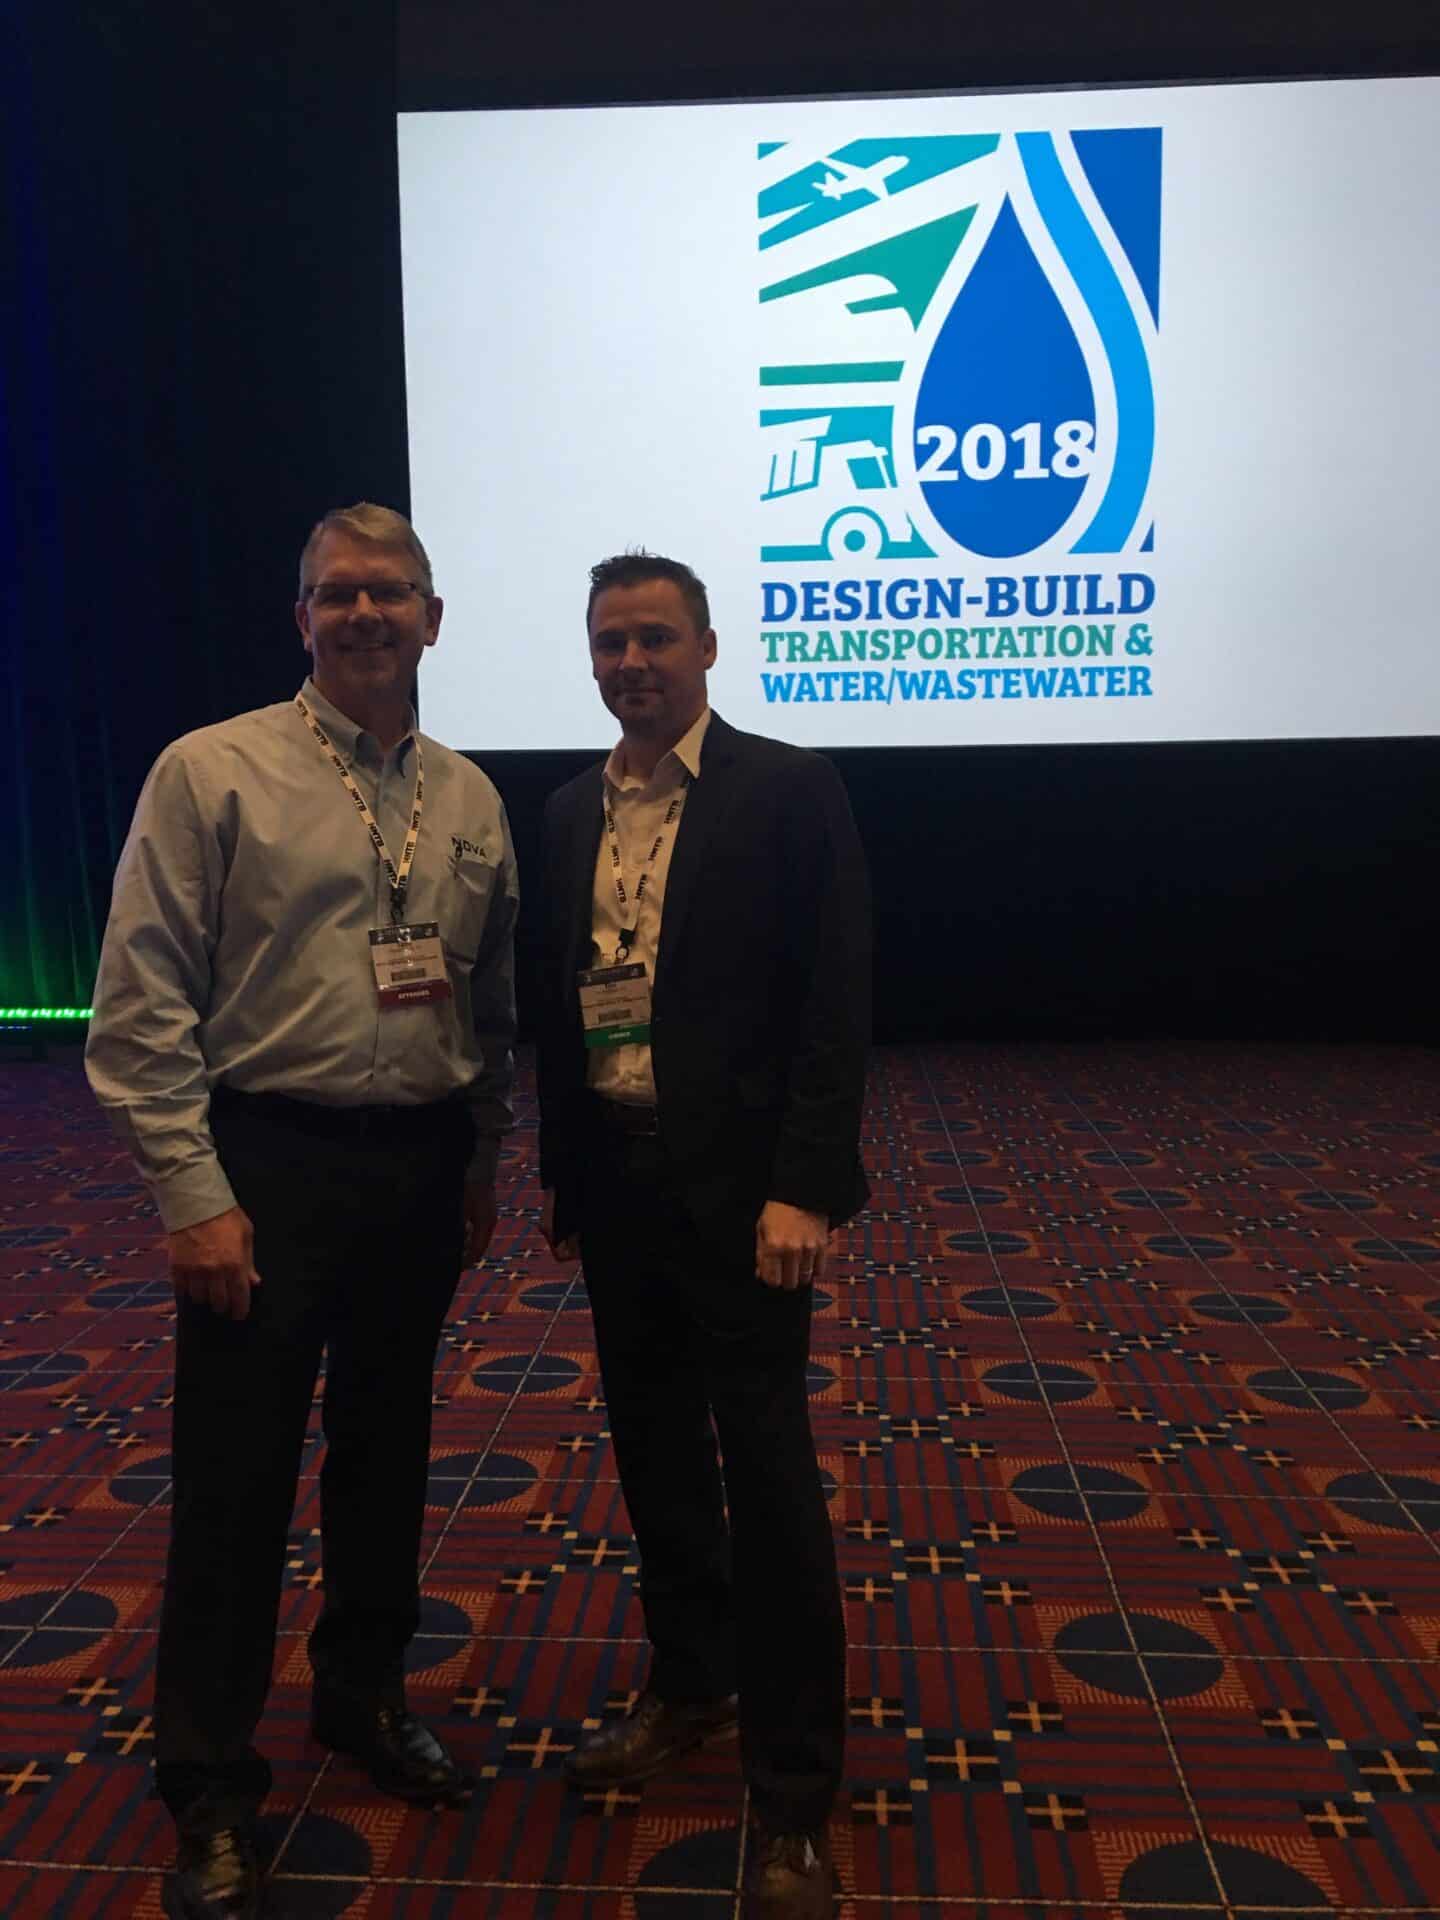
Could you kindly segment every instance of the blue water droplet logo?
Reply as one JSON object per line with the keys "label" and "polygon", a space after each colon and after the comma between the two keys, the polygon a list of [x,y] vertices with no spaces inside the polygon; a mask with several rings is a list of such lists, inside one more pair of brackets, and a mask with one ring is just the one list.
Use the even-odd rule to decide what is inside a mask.
{"label": "blue water droplet logo", "polygon": [[936,337],[919,386],[915,414],[915,465],[925,503],[945,533],[962,547],[987,557],[1007,558],[1032,551],[1052,539],[1073,513],[1088,475],[1054,471],[1056,443],[1067,423],[1082,423],[1094,441],[1094,389],[1073,327],[1007,199]]}

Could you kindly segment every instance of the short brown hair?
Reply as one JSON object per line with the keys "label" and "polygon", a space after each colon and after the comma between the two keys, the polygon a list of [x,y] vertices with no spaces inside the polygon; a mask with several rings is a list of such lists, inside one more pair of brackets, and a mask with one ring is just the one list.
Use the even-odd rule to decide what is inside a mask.
{"label": "short brown hair", "polygon": [[710,628],[711,618],[706,588],[695,572],[685,563],[640,549],[635,549],[603,560],[592,567],[586,613],[587,631],[594,604],[599,594],[613,587],[632,587],[654,580],[665,580],[675,585],[682,595],[698,635],[704,635]]}

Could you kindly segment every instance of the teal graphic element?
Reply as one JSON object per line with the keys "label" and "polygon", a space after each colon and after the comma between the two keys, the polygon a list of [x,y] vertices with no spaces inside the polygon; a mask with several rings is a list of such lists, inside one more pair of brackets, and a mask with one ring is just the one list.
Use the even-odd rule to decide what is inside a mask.
{"label": "teal graphic element", "polygon": [[848,311],[856,315],[901,309],[917,325],[960,245],[974,214],[973,206],[907,231],[762,288],[760,298],[762,304],[854,277],[875,276],[889,281],[894,292],[847,303]]}
{"label": "teal graphic element", "polygon": [[[767,460],[762,491],[766,530],[763,560],[929,557],[933,551],[914,526],[897,483],[893,452],[893,406],[842,405],[765,411],[760,418]],[[879,281],[887,289],[844,301],[844,310],[857,319],[900,328],[906,341],[931,302],[974,217],[974,206],[967,206],[769,285],[760,292],[762,307],[856,279]],[[761,367],[760,386],[769,390],[859,386],[893,388],[905,371],[904,359],[857,358],[850,361],[785,362]]]}
{"label": "teal graphic element", "polygon": [[762,251],[908,190],[995,150],[999,136],[946,135],[856,139],[763,190],[757,198],[761,224],[760,245]]}
{"label": "teal graphic element", "polygon": [[822,415],[788,408],[761,411],[760,424],[768,458],[764,500],[768,540],[762,551],[763,560],[848,559],[929,556],[932,550],[915,533],[893,477],[893,409],[888,406],[836,408]]}
{"label": "teal graphic element", "polygon": [[904,363],[897,361],[878,362],[820,363],[761,367],[760,386],[791,386],[811,384],[851,384],[896,381],[904,371]]}

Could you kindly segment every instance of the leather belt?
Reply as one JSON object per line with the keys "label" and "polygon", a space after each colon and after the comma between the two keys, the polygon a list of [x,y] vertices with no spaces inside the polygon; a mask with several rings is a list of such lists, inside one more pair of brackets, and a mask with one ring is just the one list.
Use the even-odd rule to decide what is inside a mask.
{"label": "leather belt", "polygon": [[404,1142],[442,1136],[468,1112],[463,1098],[452,1096],[439,1101],[406,1105],[329,1105],[272,1092],[247,1092],[218,1084],[210,1090],[211,1111],[221,1117],[230,1114],[268,1120],[317,1138],[336,1141],[360,1140]]}

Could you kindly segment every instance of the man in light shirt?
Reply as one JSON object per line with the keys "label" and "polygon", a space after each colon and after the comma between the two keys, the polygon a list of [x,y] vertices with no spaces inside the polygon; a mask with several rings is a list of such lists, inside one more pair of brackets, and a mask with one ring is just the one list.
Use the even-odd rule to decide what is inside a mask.
{"label": "man in light shirt", "polygon": [[863,1205],[866,1189],[858,1153],[869,1008],[869,900],[863,857],[839,777],[821,757],[732,729],[708,707],[706,675],[717,654],[704,587],[687,565],[655,556],[628,553],[593,569],[587,625],[592,672],[623,737],[608,759],[558,791],[548,803],[539,1065],[544,1234],[560,1259],[583,1258],[615,1458],[640,1551],[651,1672],[635,1709],[582,1744],[568,1763],[572,1784],[595,1792],[647,1778],[737,1727],[754,1816],[745,1912],[757,1920],[815,1920],[831,1911],[836,1889],[826,1824],[840,1780],[846,1707],[844,1626],[830,1523],[808,1418],[807,1368],[813,1283],[823,1276],[831,1230]]}
{"label": "man in light shirt", "polygon": [[270,1682],[287,1535],[317,1370],[327,1354],[320,1491],[324,1602],[310,1639],[314,1736],[361,1761],[384,1791],[427,1805],[462,1799],[469,1781],[440,1743],[404,1706],[403,1653],[418,1624],[418,1555],[428,1461],[433,1360],[462,1264],[482,1256],[494,1226],[498,1139],[511,1120],[515,868],[507,822],[493,785],[473,764],[417,731],[410,697],[419,660],[439,635],[442,610],[422,544],[401,514],[365,503],[326,514],[304,545],[295,613],[312,672],[296,698],[187,735],[162,752],[144,787],[117,873],[85,1058],[93,1089],[133,1151],[160,1211],[177,1298],[172,1529],[158,1647],[155,1720],[157,1784],[180,1829],[179,1861],[165,1888],[166,1913],[198,1920],[259,1912],[253,1820],[271,1777],[252,1741]]}

